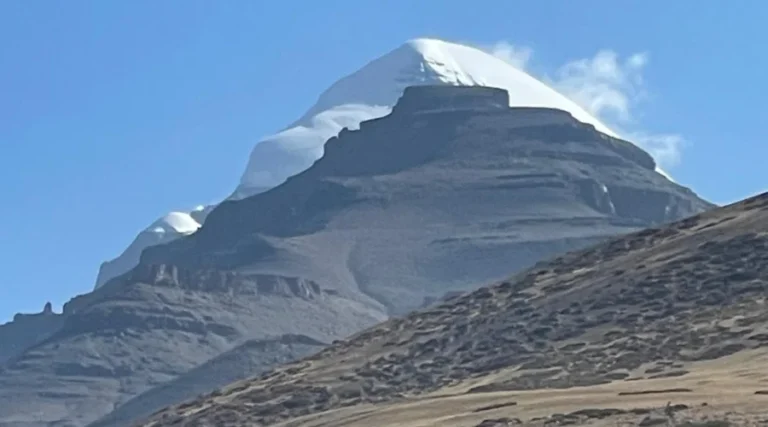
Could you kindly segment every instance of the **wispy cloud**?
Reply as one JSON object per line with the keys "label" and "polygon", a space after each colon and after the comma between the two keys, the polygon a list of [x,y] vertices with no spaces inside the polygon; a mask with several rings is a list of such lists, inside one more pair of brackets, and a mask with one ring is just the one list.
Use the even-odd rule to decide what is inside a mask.
{"label": "wispy cloud", "polygon": [[[623,58],[613,50],[604,49],[596,52],[594,56],[570,61],[559,67],[550,75],[537,76],[555,89],[581,106],[623,137],[639,145],[651,154],[662,168],[673,167],[681,161],[681,150],[687,144],[682,135],[671,133],[656,133],[645,129],[639,121],[637,115],[648,95],[644,74],[650,58],[647,52],[635,53]],[[500,42],[487,50],[499,58],[521,69],[527,69],[534,51],[527,47],[516,46],[506,42]]]}
{"label": "wispy cloud", "polygon": [[495,44],[488,49],[495,56],[520,69],[525,69],[533,53],[532,49],[528,47],[521,47],[513,45],[507,42],[502,41]]}
{"label": "wispy cloud", "polygon": [[640,146],[650,153],[661,167],[667,169],[680,163],[681,159],[682,149],[688,145],[688,141],[684,139],[682,135],[678,134],[651,133],[635,132],[626,132],[621,135]]}
{"label": "wispy cloud", "polygon": [[603,50],[596,53],[594,57],[568,62],[557,70],[554,79],[548,79],[555,88],[581,105],[594,115],[622,122],[632,122],[632,109],[644,95],[642,72],[648,61],[648,56],[644,53],[635,54],[622,61],[616,52],[608,50]]}

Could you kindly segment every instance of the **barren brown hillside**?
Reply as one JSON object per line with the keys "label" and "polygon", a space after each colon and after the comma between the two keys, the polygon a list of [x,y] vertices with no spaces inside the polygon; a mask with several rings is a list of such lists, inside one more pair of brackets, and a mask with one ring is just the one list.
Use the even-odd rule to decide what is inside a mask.
{"label": "barren brown hillside", "polygon": [[558,424],[651,425],[714,417],[736,426],[768,421],[768,312],[766,302],[768,279],[768,193],[756,197],[666,226],[635,233],[540,264],[516,277],[368,329],[313,356],[275,370],[260,378],[241,382],[194,401],[162,411],[142,426],[172,426],[484,426],[554,423]]}

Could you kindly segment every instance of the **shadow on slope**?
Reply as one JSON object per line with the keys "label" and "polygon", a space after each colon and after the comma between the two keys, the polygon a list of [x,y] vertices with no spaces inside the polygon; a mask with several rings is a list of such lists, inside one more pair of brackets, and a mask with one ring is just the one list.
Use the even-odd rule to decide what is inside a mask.
{"label": "shadow on slope", "polygon": [[128,425],[131,421],[145,417],[166,406],[192,398],[228,384],[232,382],[257,375],[266,370],[268,366],[277,366],[303,357],[322,349],[326,344],[302,335],[285,335],[276,338],[259,340],[250,340],[229,351],[206,362],[175,379],[154,388],[130,400],[105,417],[89,425],[89,427],[112,427],[122,425]]}

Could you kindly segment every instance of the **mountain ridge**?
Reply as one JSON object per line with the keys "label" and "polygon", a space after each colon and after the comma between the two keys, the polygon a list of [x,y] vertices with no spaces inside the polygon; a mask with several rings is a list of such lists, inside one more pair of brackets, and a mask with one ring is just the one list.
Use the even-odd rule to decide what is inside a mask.
{"label": "mountain ridge", "polygon": [[[288,334],[300,334],[324,343],[343,338],[361,329],[420,307],[425,300],[469,289],[527,267],[544,258],[593,244],[618,234],[688,216],[713,206],[655,172],[651,156],[553,109],[525,109],[502,107],[486,99],[505,95],[496,90],[432,86],[407,91],[399,101],[419,108],[400,109],[329,139],[323,158],[277,187],[245,199],[227,201],[214,208],[198,232],[143,251],[140,264],[91,293],[77,297],[64,306],[63,325],[51,336],[0,367],[0,426],[27,427],[84,426],[131,402],[149,405],[141,410],[156,411],[153,389],[168,397],[184,395],[178,384],[218,385],[217,378],[196,377],[194,369],[250,340],[265,340]],[[271,357],[276,361],[300,355],[296,348],[275,346]],[[248,358],[271,366],[260,354],[246,352]],[[239,376],[261,369],[253,365]]]}

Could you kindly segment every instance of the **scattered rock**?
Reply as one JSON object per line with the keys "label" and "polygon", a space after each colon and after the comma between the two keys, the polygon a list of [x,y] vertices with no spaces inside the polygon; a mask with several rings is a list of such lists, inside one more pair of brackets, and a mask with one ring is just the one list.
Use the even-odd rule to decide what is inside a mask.
{"label": "scattered rock", "polygon": [[583,409],[575,411],[568,415],[575,416],[582,416],[588,418],[596,418],[600,419],[608,417],[626,413],[627,411],[620,409],[609,408],[605,409],[594,409],[591,408],[587,409]]}
{"label": "scattered rock", "polygon": [[487,419],[476,425],[476,427],[503,427],[516,426],[523,423],[522,421],[516,418],[509,418],[505,417],[503,418],[491,419]]}
{"label": "scattered rock", "polygon": [[505,407],[516,406],[517,402],[512,401],[514,402],[508,402],[491,405],[478,408],[472,411],[475,412],[481,412],[496,409]]}
{"label": "scattered rock", "polygon": [[724,420],[705,420],[701,421],[686,421],[677,425],[677,427],[730,427],[733,425],[730,421]]}
{"label": "scattered rock", "polygon": [[650,376],[649,375],[649,379],[667,378],[672,377],[678,377],[683,376],[689,373],[689,371],[685,370],[677,370],[679,371],[674,371],[666,372]]}
{"label": "scattered rock", "polygon": [[641,420],[638,424],[639,427],[648,427],[653,426],[666,425],[669,420],[665,418],[654,416],[647,416]]}
{"label": "scattered rock", "polygon": [[654,394],[677,393],[681,393],[692,392],[692,389],[684,388],[670,388],[672,389],[649,390],[635,391],[619,392],[618,395],[621,396],[643,395],[650,394]]}

